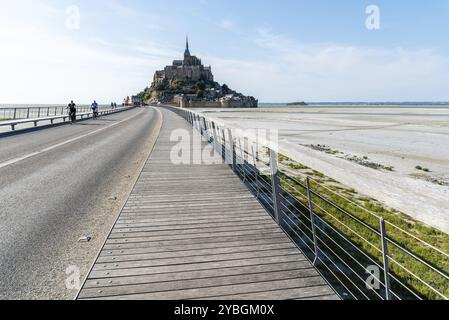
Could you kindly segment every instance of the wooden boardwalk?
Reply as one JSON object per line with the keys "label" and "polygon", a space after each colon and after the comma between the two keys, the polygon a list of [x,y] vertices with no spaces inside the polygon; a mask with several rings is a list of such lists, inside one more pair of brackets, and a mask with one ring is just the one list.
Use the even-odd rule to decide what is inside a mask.
{"label": "wooden boardwalk", "polygon": [[227,165],[172,165],[169,154],[176,143],[169,141],[172,130],[180,128],[193,131],[185,121],[170,111],[161,108],[165,120],[159,139],[137,183],[79,294],[78,299],[144,299],[155,300],[178,299],[250,300],[257,299],[339,299],[337,295],[284,233],[280,229],[264,209]]}

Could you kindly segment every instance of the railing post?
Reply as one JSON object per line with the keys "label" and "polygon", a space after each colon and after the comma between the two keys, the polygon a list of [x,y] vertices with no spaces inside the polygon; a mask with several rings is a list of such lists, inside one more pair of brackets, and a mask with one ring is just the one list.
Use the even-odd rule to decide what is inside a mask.
{"label": "railing post", "polygon": [[245,155],[243,150],[245,146],[245,138],[243,138],[243,147],[242,144],[242,138],[239,138],[239,145],[241,162],[237,163],[237,157],[236,159],[236,163],[237,165],[241,165],[243,176],[243,181],[245,184],[247,180],[247,176],[245,168]]}
{"label": "railing post", "polygon": [[388,249],[388,245],[386,237],[386,231],[385,222],[384,218],[380,218],[380,230],[381,232],[382,250],[383,259],[384,271],[385,288],[386,294],[386,300],[391,300],[390,284],[389,269]]}
{"label": "railing post", "polygon": [[227,155],[226,146],[226,138],[225,133],[223,128],[221,128],[221,153],[225,163],[226,165],[227,158],[226,160]]}
{"label": "railing post", "polygon": [[202,118],[203,122],[204,129],[205,135],[206,133],[207,138],[210,138],[207,136],[208,134],[208,130],[205,117]]}
{"label": "railing post", "polygon": [[236,171],[236,156],[234,139],[232,133],[231,129],[229,128],[227,129],[228,133],[229,143],[231,155],[232,155],[232,168],[235,173]]}
{"label": "railing post", "polygon": [[211,121],[211,128],[212,134],[212,138],[214,142],[214,148],[216,151],[216,145],[217,147],[216,143],[217,142],[216,140],[216,136],[215,125],[214,121]]}
{"label": "railing post", "polygon": [[278,153],[271,149],[269,149],[270,157],[270,166],[272,178],[272,197],[275,216],[275,219],[278,225],[281,225],[282,220],[280,216],[281,215],[280,200],[280,182],[278,166]]}
{"label": "railing post", "polygon": [[198,126],[198,117],[195,113],[194,116],[194,128],[198,130],[199,129]]}
{"label": "railing post", "polygon": [[203,136],[204,132],[202,120],[203,117],[199,116],[198,119],[198,123],[200,131],[201,136]]}
{"label": "railing post", "polygon": [[318,257],[318,243],[317,239],[316,228],[315,215],[313,209],[313,205],[312,192],[310,183],[310,179],[311,178],[307,177],[306,182],[308,198],[309,211],[310,215],[312,231],[313,236],[314,248],[315,253],[314,251],[315,259],[314,257],[313,265],[315,265],[317,261]]}
{"label": "railing post", "polygon": [[256,154],[254,150],[254,146],[251,146],[252,154],[254,161],[254,173],[256,185],[257,191],[257,198],[259,198],[260,192],[259,177],[257,173],[258,168],[257,167],[257,158]]}
{"label": "railing post", "polygon": [[16,118],[17,108],[14,108],[14,114],[13,119],[16,120]]}
{"label": "railing post", "polygon": [[30,117],[30,108],[27,108],[27,119],[31,118]]}
{"label": "railing post", "polygon": [[40,115],[41,109],[42,108],[38,107],[38,114],[37,118],[40,118]]}

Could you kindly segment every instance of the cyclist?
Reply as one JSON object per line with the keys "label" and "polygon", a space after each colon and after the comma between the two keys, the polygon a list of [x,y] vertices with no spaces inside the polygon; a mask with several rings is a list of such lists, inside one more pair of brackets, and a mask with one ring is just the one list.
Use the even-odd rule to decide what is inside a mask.
{"label": "cyclist", "polygon": [[91,106],[91,108],[93,112],[93,118],[95,121],[98,117],[98,104],[94,99],[94,101]]}
{"label": "cyclist", "polygon": [[76,105],[72,99],[67,108],[71,124],[75,123],[76,121],[76,111],[77,113]]}

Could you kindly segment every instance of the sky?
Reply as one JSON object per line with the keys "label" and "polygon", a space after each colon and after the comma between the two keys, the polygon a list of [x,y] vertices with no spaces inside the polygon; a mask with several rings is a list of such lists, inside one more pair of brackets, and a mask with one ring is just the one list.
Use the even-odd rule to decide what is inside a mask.
{"label": "sky", "polygon": [[211,65],[217,81],[245,94],[254,96],[262,102],[323,101],[449,101],[449,0],[420,1],[416,0],[271,0],[160,0],[0,0],[0,104],[25,103],[65,103],[72,99],[79,103],[87,103],[95,99],[103,103],[120,102],[125,97],[139,92],[150,84],[155,71],[182,57],[185,45],[185,36],[189,35],[191,53],[201,58],[206,65]]}

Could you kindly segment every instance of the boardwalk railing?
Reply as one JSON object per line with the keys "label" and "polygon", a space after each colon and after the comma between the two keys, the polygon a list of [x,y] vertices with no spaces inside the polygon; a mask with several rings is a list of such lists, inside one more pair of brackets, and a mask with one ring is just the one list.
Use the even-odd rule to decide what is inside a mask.
{"label": "boardwalk railing", "polygon": [[[0,120],[12,120],[25,119],[46,117],[63,115],[67,114],[67,106],[42,106],[38,107],[0,107]],[[85,105],[77,106],[77,112],[82,113],[90,112],[92,107]],[[111,106],[99,106],[100,111],[104,110],[111,109]]]}
{"label": "boardwalk railing", "polygon": [[270,148],[273,144],[258,137],[256,142],[253,137],[243,136],[219,120],[211,119],[191,110],[176,108],[169,108],[180,115],[201,133],[223,157],[282,228],[344,299],[356,299],[401,300],[408,299],[449,299],[449,254],[439,246],[442,234],[436,234],[434,243],[421,239],[412,229],[404,227],[403,218],[385,214],[369,199],[358,200],[355,191],[342,188],[337,182],[301,165],[292,157],[288,157],[288,150],[277,150]]}
{"label": "boardwalk railing", "polygon": [[[69,116],[67,112],[61,115],[42,116],[38,118],[29,118],[12,120],[0,121],[0,127],[6,126],[10,126],[13,131],[16,129],[16,126],[31,123],[36,127],[39,122],[49,122],[53,124],[55,120],[61,120],[65,123],[68,118],[69,120]],[[103,108],[97,113],[100,115],[105,115],[113,113],[121,112],[135,107],[121,107],[119,108],[109,109]],[[89,118],[93,116],[93,112],[90,108],[89,110],[81,109],[85,112],[80,112],[78,108],[76,115],[77,119],[81,119]]]}

